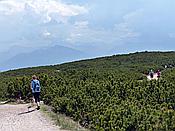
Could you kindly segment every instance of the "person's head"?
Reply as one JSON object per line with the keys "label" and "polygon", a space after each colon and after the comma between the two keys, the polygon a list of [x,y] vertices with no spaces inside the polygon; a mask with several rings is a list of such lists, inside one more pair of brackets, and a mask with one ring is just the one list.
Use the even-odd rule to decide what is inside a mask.
{"label": "person's head", "polygon": [[33,80],[37,79],[36,75],[34,75],[33,74],[32,79],[35,79]]}

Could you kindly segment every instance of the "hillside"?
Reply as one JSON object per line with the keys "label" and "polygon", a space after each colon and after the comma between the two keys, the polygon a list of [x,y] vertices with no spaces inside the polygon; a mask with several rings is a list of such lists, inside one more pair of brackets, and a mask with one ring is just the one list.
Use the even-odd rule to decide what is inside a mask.
{"label": "hillside", "polygon": [[[175,71],[174,67],[175,63],[175,52],[138,52],[129,54],[111,56],[73,62],[57,65],[38,67],[20,69],[0,73],[0,93],[1,99],[15,99],[19,90],[22,91],[22,98],[25,100],[30,92],[30,85],[31,75],[36,74],[40,79],[42,87],[42,98],[45,103],[53,107],[54,111],[59,113],[63,113],[77,121],[82,125],[93,130],[129,130],[127,131],[135,130],[175,130],[175,84],[174,80],[175,76]],[[147,74],[150,69],[156,70],[160,69],[162,73],[161,79],[148,81],[144,74]]]}
{"label": "hillside", "polygon": [[132,69],[135,71],[145,71],[150,69],[151,68],[155,69],[159,68],[163,69],[164,67],[164,65],[175,65],[175,52],[142,52],[138,53],[134,53],[122,55],[117,55],[100,58],[98,58],[90,60],[86,60],[59,65],[54,66],[57,68],[69,69],[68,68],[72,69],[76,68],[80,69],[84,69],[84,67],[89,68],[96,68],[100,69],[105,68],[118,69],[124,68],[128,69]]}
{"label": "hillside", "polygon": [[175,64],[175,52],[139,52],[135,53],[119,55],[116,55],[98,58],[84,60],[72,62],[56,65],[46,66],[42,66],[30,68],[25,68],[4,72],[2,72],[1,75],[5,75],[5,74],[9,75],[16,76],[30,75],[36,72],[37,73],[48,73],[57,70],[65,71],[74,70],[86,70],[90,69],[103,70],[113,70],[117,71],[119,70],[124,72],[130,70],[128,71],[133,71],[139,73],[145,73],[149,71],[151,69],[157,70],[158,69],[164,69],[165,65],[170,66],[174,66]]}

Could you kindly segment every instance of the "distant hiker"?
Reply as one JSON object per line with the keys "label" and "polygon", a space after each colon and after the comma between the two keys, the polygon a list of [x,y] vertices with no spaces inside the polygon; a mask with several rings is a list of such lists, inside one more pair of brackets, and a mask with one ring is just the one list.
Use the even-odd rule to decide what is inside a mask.
{"label": "distant hiker", "polygon": [[151,70],[149,74],[151,79],[152,78],[154,77],[154,73],[152,69]]}
{"label": "distant hiker", "polygon": [[17,94],[16,98],[17,96],[17,103],[20,103],[21,102],[22,92],[21,90],[18,90]]}
{"label": "distant hiker", "polygon": [[39,111],[40,107],[40,89],[41,89],[39,80],[36,79],[38,78],[34,75],[33,74],[31,84],[31,88],[35,101],[35,103],[37,104],[37,108]]}
{"label": "distant hiker", "polygon": [[157,72],[157,78],[160,78],[161,73],[159,69]]}

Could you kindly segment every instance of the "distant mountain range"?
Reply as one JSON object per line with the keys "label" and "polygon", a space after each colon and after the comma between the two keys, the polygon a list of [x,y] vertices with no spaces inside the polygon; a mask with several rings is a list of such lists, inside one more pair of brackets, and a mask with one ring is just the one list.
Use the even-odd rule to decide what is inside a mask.
{"label": "distant mountain range", "polygon": [[82,58],[87,58],[89,55],[81,51],[74,49],[58,45],[56,45],[52,47],[45,47],[37,49],[26,48],[24,47],[19,47],[11,49],[9,51],[1,53],[0,56],[0,70],[5,70],[19,68],[23,67],[27,67],[43,65],[48,65],[57,64],[70,61],[84,59]]}

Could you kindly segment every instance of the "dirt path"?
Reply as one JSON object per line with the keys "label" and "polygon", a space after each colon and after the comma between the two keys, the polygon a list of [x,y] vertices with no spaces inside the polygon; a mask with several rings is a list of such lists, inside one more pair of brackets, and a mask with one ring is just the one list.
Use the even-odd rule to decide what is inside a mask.
{"label": "dirt path", "polygon": [[147,75],[147,79],[150,80],[154,80],[152,79],[157,80],[158,80],[157,73],[154,73],[153,76],[153,78],[150,77],[150,75]]}
{"label": "dirt path", "polygon": [[39,111],[34,108],[30,108],[29,112],[28,109],[28,105],[27,104],[13,105],[6,104],[4,105],[0,105],[0,131],[60,131],[59,127],[56,126],[51,123],[48,119],[44,118],[43,114]]}

